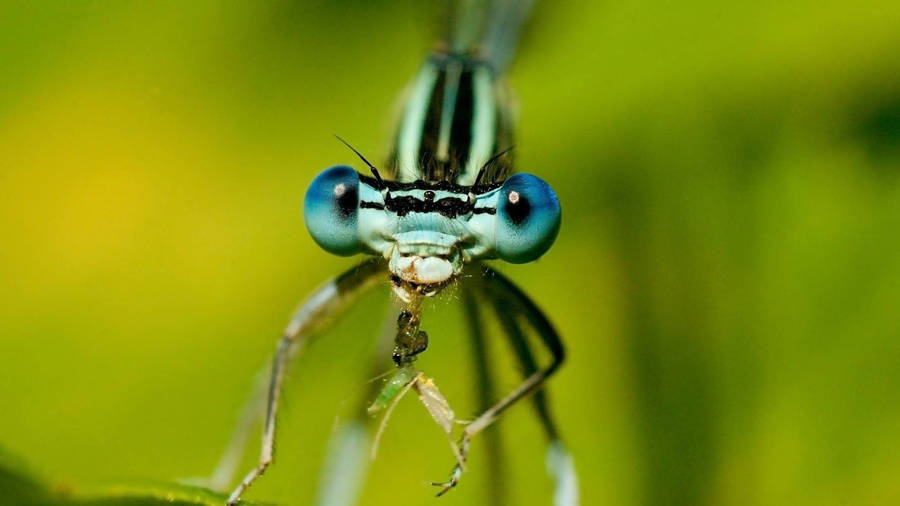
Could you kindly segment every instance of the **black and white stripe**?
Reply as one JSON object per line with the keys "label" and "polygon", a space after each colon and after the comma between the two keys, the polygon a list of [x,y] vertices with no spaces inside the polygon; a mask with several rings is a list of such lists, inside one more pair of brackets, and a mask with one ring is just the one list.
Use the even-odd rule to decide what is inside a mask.
{"label": "black and white stripe", "polygon": [[[437,53],[427,61],[412,85],[395,140],[393,154],[388,163],[388,174],[401,183],[422,180],[432,182],[447,181],[462,185],[473,185],[479,171],[496,153],[511,146],[511,120],[502,90],[489,64],[470,55]],[[511,158],[508,153],[489,163],[481,182],[501,181],[511,170]]]}

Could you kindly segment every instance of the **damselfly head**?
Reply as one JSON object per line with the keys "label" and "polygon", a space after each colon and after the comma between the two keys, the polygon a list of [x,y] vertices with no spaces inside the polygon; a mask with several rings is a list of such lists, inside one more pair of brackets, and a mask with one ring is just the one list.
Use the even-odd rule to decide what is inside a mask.
{"label": "damselfly head", "polygon": [[502,182],[462,186],[444,181],[399,183],[361,175],[348,166],[337,166],[326,170],[314,179],[307,192],[304,204],[304,220],[314,240],[327,251],[340,255],[363,253],[380,255],[387,259],[395,292],[405,300],[422,295],[434,295],[462,272],[466,263],[476,260],[498,258],[513,263],[522,263],[535,260],[548,250],[554,241],[560,227],[560,205],[555,193],[543,180],[528,174],[516,174]]}

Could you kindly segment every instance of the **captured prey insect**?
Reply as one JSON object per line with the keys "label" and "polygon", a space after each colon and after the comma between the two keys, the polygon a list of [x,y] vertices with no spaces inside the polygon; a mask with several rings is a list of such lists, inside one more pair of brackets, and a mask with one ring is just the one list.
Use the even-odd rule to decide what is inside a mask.
{"label": "captured prey insect", "polygon": [[[472,438],[496,421],[511,405],[530,395],[549,440],[548,467],[555,481],[554,503],[558,506],[572,506],[578,503],[577,480],[572,462],[561,441],[541,385],[564,361],[564,347],[556,331],[535,304],[506,277],[479,262],[491,258],[519,264],[536,260],[550,248],[560,229],[561,213],[558,197],[546,182],[531,174],[513,173],[511,148],[513,123],[504,77],[521,26],[531,7],[531,0],[461,0],[449,3],[444,41],[427,59],[410,86],[389,159],[381,171],[351,147],[368,168],[369,176],[344,165],[329,168],[316,177],[307,190],[303,208],[305,224],[316,243],[331,253],[347,256],[362,253],[373,256],[321,287],[300,306],[288,324],[277,347],[267,383],[262,390],[266,396],[261,459],[230,495],[228,504],[237,504],[246,490],[272,463],[278,403],[286,367],[312,334],[364,292],[386,279],[396,295],[399,312],[393,331],[395,371],[369,409],[362,409],[356,421],[345,423],[334,442],[340,460],[324,483],[318,503],[324,505],[352,504],[362,476],[364,448],[368,443],[365,414],[384,410],[388,413],[404,394],[413,389],[430,414],[449,436],[461,426],[461,437],[450,444],[456,461],[448,479],[437,484],[440,496],[457,485],[465,470]],[[496,315],[527,377],[518,387],[498,400],[482,396],[483,413],[469,421],[459,421],[431,378],[412,366],[418,355],[428,347],[428,334],[420,329],[422,302],[458,280],[478,362],[483,349],[483,312]],[[241,453],[228,451],[212,481],[214,486],[226,486]],[[553,355],[551,364],[539,368],[527,338],[535,334]],[[487,364],[476,364],[482,384],[493,388]],[[254,409],[261,409],[261,402],[250,402],[243,428],[252,425]],[[245,439],[241,430],[232,447],[241,447]],[[506,504],[495,495],[494,504]]]}

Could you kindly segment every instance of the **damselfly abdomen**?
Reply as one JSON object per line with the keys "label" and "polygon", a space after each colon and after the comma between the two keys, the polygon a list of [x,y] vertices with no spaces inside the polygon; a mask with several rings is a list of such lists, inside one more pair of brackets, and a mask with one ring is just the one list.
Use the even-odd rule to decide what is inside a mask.
{"label": "damselfly abdomen", "polygon": [[[475,2],[470,0],[451,3],[445,40],[427,59],[410,86],[388,161],[380,170],[356,152],[368,168],[368,175],[342,165],[325,170],[311,183],[304,201],[304,220],[313,239],[325,250],[340,255],[368,254],[372,256],[319,289],[295,313],[278,344],[268,382],[261,461],[236,488],[227,502],[233,505],[272,462],[278,401],[287,362],[304,346],[307,337],[366,290],[387,280],[400,301],[392,357],[396,370],[367,412],[389,411],[407,391],[414,390],[433,418],[450,437],[456,427],[462,427],[458,441],[450,440],[455,463],[448,480],[435,483],[441,495],[456,486],[464,472],[472,438],[494,422],[510,406],[530,394],[550,443],[549,463],[556,482],[555,504],[577,505],[577,486],[573,466],[563,447],[540,387],[564,360],[564,347],[549,321],[521,290],[505,277],[479,262],[491,258],[519,264],[537,259],[550,248],[561,226],[560,202],[548,184],[532,174],[513,174],[511,116],[503,77],[522,21],[530,8],[530,1]],[[427,348],[429,335],[419,327],[422,301],[463,278],[463,299],[473,337],[481,339],[483,312],[496,314],[527,376],[521,384],[470,421],[460,421],[431,378],[414,367],[416,356]],[[534,333],[552,353],[553,361],[540,369],[524,335]],[[368,438],[354,437],[365,424],[359,420],[344,427],[345,445],[361,446]],[[214,481],[227,483],[237,458],[229,451]],[[349,504],[332,500],[326,490],[322,504]]]}

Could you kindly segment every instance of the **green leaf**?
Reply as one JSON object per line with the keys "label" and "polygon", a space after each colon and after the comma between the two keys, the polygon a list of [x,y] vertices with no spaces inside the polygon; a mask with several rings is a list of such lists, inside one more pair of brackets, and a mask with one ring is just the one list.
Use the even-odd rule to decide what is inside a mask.
{"label": "green leaf", "polygon": [[52,504],[51,498],[46,488],[33,478],[29,472],[25,471],[25,464],[0,448],[0,494],[12,504],[28,505],[33,504]]}
{"label": "green leaf", "polygon": [[[201,487],[173,483],[148,481],[113,485],[85,491],[50,485],[35,477],[23,462],[0,449],[0,495],[5,503],[23,506],[84,506],[88,505],[107,506],[218,506],[225,504],[226,496]],[[248,506],[260,503],[241,502]]]}
{"label": "green leaf", "polygon": [[165,505],[188,506],[221,506],[225,504],[227,496],[199,487],[163,482],[147,482],[143,483],[108,486],[88,493],[74,495],[66,501],[52,504],[81,505],[101,505],[146,506]]}

